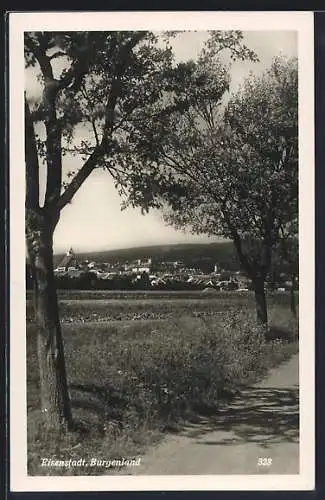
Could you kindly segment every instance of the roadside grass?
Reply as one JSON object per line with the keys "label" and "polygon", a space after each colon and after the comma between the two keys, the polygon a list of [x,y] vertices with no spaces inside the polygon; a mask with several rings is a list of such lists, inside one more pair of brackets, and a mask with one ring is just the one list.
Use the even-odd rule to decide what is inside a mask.
{"label": "roadside grass", "polygon": [[287,307],[270,306],[270,335],[267,341],[264,331],[256,326],[254,309],[224,311],[220,314],[201,318],[186,315],[160,320],[114,321],[104,323],[64,324],[63,329],[69,387],[76,430],[63,436],[47,434],[42,425],[39,407],[39,381],[36,354],[36,334],[33,325],[28,325],[27,332],[28,474],[33,475],[100,475],[119,471],[100,467],[53,468],[41,466],[41,458],[78,459],[82,457],[89,461],[93,457],[105,459],[136,458],[150,445],[159,440],[165,432],[177,432],[184,423],[196,415],[218,410],[218,404],[230,400],[242,385],[250,384],[265,376],[268,370],[284,361],[298,351],[298,328]]}

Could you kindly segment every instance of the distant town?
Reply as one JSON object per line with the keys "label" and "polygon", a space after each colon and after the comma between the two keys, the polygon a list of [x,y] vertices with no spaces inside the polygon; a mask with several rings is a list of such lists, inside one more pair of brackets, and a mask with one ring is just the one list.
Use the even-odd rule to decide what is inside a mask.
{"label": "distant town", "polygon": [[[204,272],[199,266],[189,267],[182,259],[174,260],[166,260],[162,258],[150,258],[129,260],[116,258],[114,262],[98,262],[90,258],[81,260],[74,252],[71,247],[54,269],[59,288],[72,288],[127,289],[150,289],[154,290],[169,289],[195,289],[206,290],[213,289],[221,291],[239,291],[246,292],[252,289],[251,280],[239,270],[222,269],[218,263],[211,264],[212,270],[208,273]],[[266,287],[275,291],[284,292],[292,288],[292,283],[286,273],[280,273],[276,282],[268,280]],[[298,282],[293,286],[298,289]]]}

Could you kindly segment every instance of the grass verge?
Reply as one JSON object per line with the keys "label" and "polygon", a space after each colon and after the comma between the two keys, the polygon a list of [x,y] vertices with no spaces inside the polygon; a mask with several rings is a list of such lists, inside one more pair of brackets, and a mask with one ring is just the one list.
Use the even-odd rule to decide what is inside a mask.
{"label": "grass verge", "polygon": [[28,474],[33,475],[100,475],[114,471],[104,467],[42,467],[41,458],[76,459],[83,458],[89,462],[92,458],[136,459],[146,447],[154,443],[167,431],[178,431],[183,423],[195,415],[218,410],[219,403],[231,398],[240,386],[254,382],[264,376],[268,370],[287,359],[298,350],[298,337],[297,326],[286,309],[277,307],[270,310],[271,325],[270,336],[267,341],[264,332],[256,326],[254,311],[225,313],[216,317],[196,318],[186,316],[157,321],[124,321],[104,323],[96,325],[65,325],[64,331],[66,359],[74,420],[80,430],[60,436],[46,434],[42,426],[39,408],[39,385],[36,355],[36,335],[32,324],[28,328]]}

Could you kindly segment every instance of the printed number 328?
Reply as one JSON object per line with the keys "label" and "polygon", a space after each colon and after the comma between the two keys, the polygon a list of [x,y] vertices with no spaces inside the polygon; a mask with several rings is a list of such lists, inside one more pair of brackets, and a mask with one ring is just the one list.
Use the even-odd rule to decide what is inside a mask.
{"label": "printed number 328", "polygon": [[272,458],[264,457],[259,457],[257,463],[258,466],[271,466],[272,464]]}

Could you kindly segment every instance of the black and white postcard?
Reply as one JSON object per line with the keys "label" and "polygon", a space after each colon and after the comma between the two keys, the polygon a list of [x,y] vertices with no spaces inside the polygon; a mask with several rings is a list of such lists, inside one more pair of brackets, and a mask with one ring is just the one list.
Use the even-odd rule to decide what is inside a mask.
{"label": "black and white postcard", "polygon": [[11,491],[249,490],[306,490],[314,488],[314,115],[313,12],[220,12],[134,12],[12,13],[9,17],[10,166],[10,482]]}

